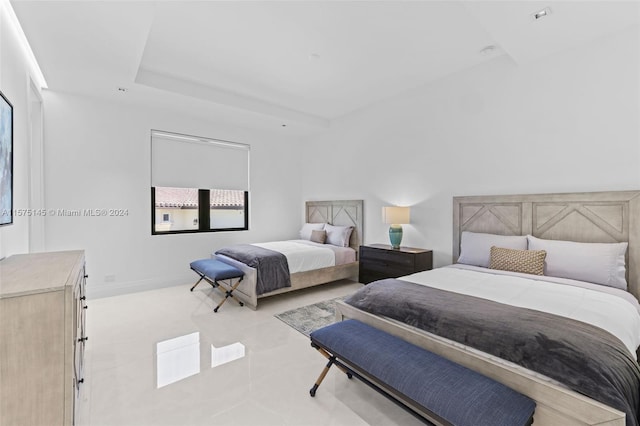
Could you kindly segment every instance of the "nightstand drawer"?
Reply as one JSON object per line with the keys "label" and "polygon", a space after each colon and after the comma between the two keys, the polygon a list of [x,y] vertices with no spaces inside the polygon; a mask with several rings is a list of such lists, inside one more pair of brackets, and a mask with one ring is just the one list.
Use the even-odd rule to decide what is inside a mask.
{"label": "nightstand drawer", "polygon": [[401,277],[405,275],[409,275],[413,273],[413,269],[405,268],[406,269],[390,268],[383,265],[371,264],[367,264],[363,265],[361,262],[360,267],[360,274],[365,275],[369,274],[371,275],[375,275],[377,280],[380,280],[384,278],[396,278]]}
{"label": "nightstand drawer", "polygon": [[366,284],[376,281],[391,278],[396,278],[403,275],[394,276],[390,276],[386,273],[368,271],[360,274],[359,278],[359,282]]}
{"label": "nightstand drawer", "polygon": [[405,253],[378,249],[366,247],[361,247],[360,261],[367,261],[383,263],[387,265],[412,266],[415,261],[415,256],[409,256]]}
{"label": "nightstand drawer", "polygon": [[369,272],[382,273],[386,273],[387,277],[397,277],[402,275],[406,275],[410,274],[414,272],[414,268],[404,265],[390,264],[383,261],[377,262],[370,262],[360,260],[360,267],[365,270]]}
{"label": "nightstand drawer", "polygon": [[361,246],[359,254],[359,281],[365,284],[374,281],[387,278],[394,278],[432,269],[432,251],[407,247],[402,247],[399,249],[392,249],[389,245],[374,244],[376,245]]}

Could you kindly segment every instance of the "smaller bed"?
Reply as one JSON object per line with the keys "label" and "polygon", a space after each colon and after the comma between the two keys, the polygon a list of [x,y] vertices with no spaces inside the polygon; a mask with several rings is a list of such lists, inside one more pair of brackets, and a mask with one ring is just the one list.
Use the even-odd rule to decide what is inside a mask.
{"label": "smaller bed", "polygon": [[[363,239],[363,200],[358,200],[338,201],[306,201],[304,231],[308,231],[309,237],[314,226],[307,224],[327,224],[337,227],[352,227],[351,234],[343,245],[326,244],[316,243],[307,239],[270,242],[226,247],[215,252],[212,256],[241,270],[245,274],[242,282],[233,294],[253,310],[257,308],[258,299],[344,279],[358,279],[358,264],[357,253]],[[277,260],[278,254],[286,256],[288,269],[283,271]],[[279,282],[290,279],[290,285],[284,286]],[[265,272],[260,276],[258,266]],[[264,255],[274,258],[259,258]]]}

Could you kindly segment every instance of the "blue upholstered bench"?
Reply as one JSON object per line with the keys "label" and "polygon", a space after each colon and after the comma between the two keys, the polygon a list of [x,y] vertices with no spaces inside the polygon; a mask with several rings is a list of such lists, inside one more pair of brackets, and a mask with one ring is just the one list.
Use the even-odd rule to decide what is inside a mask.
{"label": "blue upholstered bench", "polygon": [[[241,282],[244,276],[243,272],[237,268],[216,259],[207,258],[194,261],[190,263],[190,268],[200,276],[199,280],[190,288],[191,292],[203,279],[215,288],[220,287],[225,291],[225,298],[213,309],[216,313],[226,300],[230,297],[237,301],[240,306],[244,306],[242,302],[233,296],[233,292]],[[225,280],[229,280],[229,284],[223,285]],[[233,284],[234,278],[238,280]]]}
{"label": "blue upholstered bench", "polygon": [[535,408],[535,401],[489,378],[394,336],[355,320],[345,320],[312,332],[310,336],[312,345],[328,358],[329,362],[310,391],[311,396],[315,396],[316,391],[331,366],[335,363],[350,378],[354,375],[404,406],[416,414],[438,424],[462,426],[508,426],[531,425]]}

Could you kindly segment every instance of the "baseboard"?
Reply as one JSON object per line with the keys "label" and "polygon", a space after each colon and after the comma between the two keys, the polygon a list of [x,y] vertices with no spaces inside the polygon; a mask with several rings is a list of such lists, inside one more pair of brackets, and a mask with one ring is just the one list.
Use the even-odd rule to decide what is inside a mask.
{"label": "baseboard", "polygon": [[86,287],[87,299],[96,299],[146,291],[182,285],[189,287],[195,283],[196,277],[192,274],[188,274],[183,276],[170,278],[164,277],[161,279],[151,279],[118,283],[101,283],[98,285],[94,285],[88,282]]}

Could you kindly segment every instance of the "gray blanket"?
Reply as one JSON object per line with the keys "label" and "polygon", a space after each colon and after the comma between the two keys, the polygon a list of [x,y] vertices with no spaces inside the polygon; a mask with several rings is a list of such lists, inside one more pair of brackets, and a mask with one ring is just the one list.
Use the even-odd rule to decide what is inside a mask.
{"label": "gray blanket", "polygon": [[256,294],[260,295],[280,288],[291,287],[291,283],[289,269],[287,259],[282,253],[249,244],[239,244],[220,249],[214,254],[220,254],[231,258],[241,262],[257,270]]}
{"label": "gray blanket", "polygon": [[504,304],[393,279],[388,279],[369,284],[347,299],[346,303],[367,312],[392,318],[432,333],[467,345],[507,360],[557,380],[571,389],[626,413],[626,426],[637,426],[640,407],[640,367],[621,341],[609,333],[595,326],[551,314]]}

